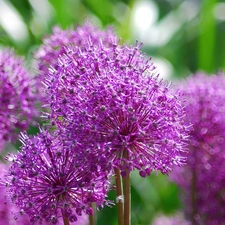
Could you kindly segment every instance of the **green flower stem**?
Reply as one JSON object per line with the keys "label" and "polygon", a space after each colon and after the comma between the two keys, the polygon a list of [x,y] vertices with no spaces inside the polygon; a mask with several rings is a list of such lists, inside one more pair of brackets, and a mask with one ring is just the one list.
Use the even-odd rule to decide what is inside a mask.
{"label": "green flower stem", "polygon": [[64,217],[64,214],[62,210],[63,221],[64,225],[70,225],[69,219],[66,217]]}
{"label": "green flower stem", "polygon": [[[123,203],[124,205],[123,200],[123,191],[121,177],[119,169],[115,168],[114,171],[115,169],[115,173],[116,177],[115,175],[116,191],[117,198],[118,214],[118,225],[124,225],[124,214]],[[122,197],[122,199],[119,198]]]}
{"label": "green flower stem", "polygon": [[[130,171],[128,170],[126,170],[126,177],[124,179],[124,225],[130,225],[131,223],[131,200],[130,183]],[[129,157],[127,150],[124,155],[124,156],[127,160]]]}
{"label": "green flower stem", "polygon": [[89,215],[89,225],[96,225],[96,209],[95,211],[96,207],[96,204],[95,203],[91,203],[91,207],[92,207],[94,213],[92,214],[94,215]]}

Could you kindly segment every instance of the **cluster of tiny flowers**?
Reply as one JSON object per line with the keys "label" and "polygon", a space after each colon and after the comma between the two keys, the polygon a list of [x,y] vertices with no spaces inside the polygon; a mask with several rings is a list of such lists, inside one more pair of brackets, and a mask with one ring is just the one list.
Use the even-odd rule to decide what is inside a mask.
{"label": "cluster of tiny flowers", "polygon": [[65,53],[58,58],[57,66],[51,68],[45,82],[47,93],[47,97],[51,111],[49,117],[53,120],[57,127],[62,127],[66,129],[75,136],[78,142],[94,151],[96,148],[100,155],[105,155],[112,162],[112,166],[119,168],[122,172],[138,169],[143,177],[150,174],[153,169],[161,171],[163,173],[167,173],[172,169],[173,165],[183,165],[186,158],[185,142],[187,138],[188,127],[184,125],[184,113],[180,93],[173,94],[170,89],[170,85],[159,79],[155,72],[155,67],[150,59],[146,60],[145,55],[142,54],[138,43],[134,46],[120,46],[115,39],[108,39],[109,45],[105,45],[101,40],[95,44],[90,39],[86,48],[72,47],[65,48]]}
{"label": "cluster of tiny flowers", "polygon": [[105,31],[104,31],[93,25],[90,22],[86,21],[83,26],[77,26],[76,30],[72,29],[63,30],[59,27],[53,27],[53,34],[43,39],[43,44],[38,50],[35,54],[35,56],[37,63],[38,74],[37,79],[38,83],[41,90],[39,95],[45,96],[45,92],[43,91],[42,84],[43,81],[48,72],[49,66],[56,68],[58,67],[57,60],[59,56],[65,53],[65,46],[78,46],[82,49],[86,49],[85,45],[86,46],[90,40],[95,44],[100,38],[105,45],[109,45],[108,40],[116,38],[112,28],[109,28]]}
{"label": "cluster of tiny flowers", "polygon": [[219,75],[208,76],[204,74],[197,74],[185,80],[187,81],[179,85],[178,88],[183,90],[187,101],[186,112],[187,121],[193,123],[193,128],[190,134],[189,153],[186,167],[178,168],[172,173],[172,178],[182,189],[186,212],[189,218],[195,219],[195,224],[214,225],[225,224],[225,195],[224,191],[225,181],[225,167],[224,163],[225,157],[225,149],[224,151],[225,142],[225,76],[221,74]]}
{"label": "cluster of tiny flowers", "polygon": [[13,140],[16,136],[16,131],[21,130],[26,130],[33,119],[33,117],[37,115],[37,111],[35,110],[34,83],[34,78],[30,74],[26,68],[23,59],[15,55],[15,53],[10,49],[2,49],[0,52],[0,145],[2,148],[7,140]]}
{"label": "cluster of tiny flowers", "polygon": [[[88,162],[84,160],[83,152],[79,157],[78,151],[76,151],[76,147],[67,141],[60,139],[61,135],[56,132],[51,133],[42,129],[39,135],[32,137],[22,134],[21,139],[23,145],[19,153],[15,155],[11,154],[7,156],[7,160],[12,162],[8,171],[5,177],[8,195],[13,203],[20,209],[20,214],[27,214],[32,223],[36,223],[59,224],[63,217],[67,218],[71,223],[75,223],[79,217],[85,214],[92,215],[93,211],[89,204],[96,202],[98,206],[103,205],[109,185],[108,177],[96,167],[91,170]],[[84,225],[87,221],[83,219]],[[80,221],[79,225],[83,224]]]}
{"label": "cluster of tiny flowers", "polygon": [[182,214],[180,213],[178,213],[173,216],[169,216],[161,215],[156,218],[152,224],[153,225],[191,225],[191,223],[185,220]]}
{"label": "cluster of tiny flowers", "polygon": [[[2,185],[4,178],[5,173],[8,169],[8,165],[1,163],[0,164],[0,183],[1,181],[0,190],[1,193],[0,198],[0,221],[2,225],[31,225],[29,218],[23,211],[18,208],[17,208],[15,204],[13,204],[5,198],[5,196],[7,192],[7,188],[3,185]],[[78,216],[77,221],[73,224],[76,225],[87,225],[88,223],[88,219],[87,215],[80,215],[82,216]],[[58,225],[63,225],[63,221],[59,221]],[[43,222],[42,225],[46,225],[49,223]]]}
{"label": "cluster of tiny flowers", "polygon": [[[28,216],[14,204],[10,203],[12,202],[6,199],[7,189],[3,183],[5,173],[8,169],[8,165],[1,163],[0,164],[0,183],[1,181],[0,190],[0,194],[1,192],[0,199],[0,219],[1,224],[8,225],[31,225],[31,223]],[[77,216],[77,221],[72,225],[87,225],[88,223],[88,217],[86,214],[82,214],[84,215]],[[58,225],[63,225],[63,220],[59,221]],[[42,221],[42,225],[46,225],[49,223],[43,222]]]}

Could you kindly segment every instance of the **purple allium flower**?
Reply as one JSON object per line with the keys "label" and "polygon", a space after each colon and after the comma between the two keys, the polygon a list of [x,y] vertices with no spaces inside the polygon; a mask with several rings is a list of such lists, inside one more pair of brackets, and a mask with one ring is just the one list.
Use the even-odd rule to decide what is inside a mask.
{"label": "purple allium flower", "polygon": [[52,133],[42,130],[40,134],[33,137],[29,137],[24,134],[21,140],[23,145],[20,151],[17,155],[9,155],[8,158],[12,163],[6,176],[6,185],[8,189],[8,194],[14,204],[20,208],[20,211],[28,215],[32,223],[40,223],[45,222],[49,224],[57,224],[62,220],[62,216],[68,218],[71,223],[76,222],[77,218],[84,213],[90,215],[94,212],[90,206],[91,202],[96,202],[99,207],[104,204],[107,191],[109,186],[109,182],[106,178],[105,174],[92,166],[92,170],[90,170],[90,166],[83,153],[80,155],[75,152],[73,144],[61,139],[59,133],[55,132]]}
{"label": "purple allium flower", "polygon": [[28,71],[25,66],[23,59],[15,55],[12,49],[2,49],[0,52],[0,139],[1,147],[7,140],[14,140],[15,136],[17,130],[23,130],[27,129],[33,118],[33,117],[37,115],[37,112],[35,108],[34,85],[34,79]]}
{"label": "purple allium flower", "polygon": [[65,52],[64,46],[79,46],[84,50],[90,39],[93,43],[97,43],[100,38],[106,46],[110,44],[109,39],[115,39],[116,37],[112,29],[110,27],[105,31],[101,30],[97,27],[90,23],[91,22],[86,21],[83,26],[79,26],[75,29],[71,29],[63,30],[57,26],[53,28],[53,34],[44,38],[43,43],[36,53],[35,52],[35,57],[38,61],[38,69],[43,72],[47,74],[49,66],[56,66],[58,57]]}
{"label": "purple allium flower", "polygon": [[153,225],[191,225],[191,223],[185,220],[182,214],[180,213],[178,213],[173,216],[167,216],[161,215],[156,218],[152,224]]}
{"label": "purple allium flower", "polygon": [[173,165],[183,165],[185,158],[185,141],[188,129],[183,122],[184,112],[179,93],[173,94],[170,90],[169,84],[159,80],[154,71],[155,67],[140,51],[140,47],[137,43],[135,47],[123,46],[119,46],[114,39],[107,48],[100,40],[98,44],[94,44],[90,41],[85,50],[78,47],[72,48],[65,48],[66,52],[59,58],[57,67],[51,68],[45,83],[47,87],[48,99],[52,111],[49,117],[53,120],[57,127],[65,129],[76,138],[78,142],[85,146],[89,146],[92,151],[98,151],[100,155],[105,155],[111,162],[113,166],[118,168],[122,171],[136,169],[140,170],[140,175],[144,177],[149,174],[153,169],[159,170],[163,173],[168,173],[171,169]]}
{"label": "purple allium flower", "polygon": [[73,29],[62,30],[60,27],[53,27],[53,34],[44,38],[43,43],[36,53],[35,52],[35,57],[37,61],[38,72],[39,74],[37,77],[38,82],[41,89],[40,94],[44,97],[45,93],[43,92],[42,83],[44,81],[45,77],[48,73],[48,70],[51,64],[52,67],[57,67],[57,61],[58,57],[66,52],[64,46],[78,46],[85,50],[90,40],[92,43],[96,43],[100,38],[107,47],[110,43],[109,39],[117,39],[112,28],[109,28],[105,31],[102,30],[90,23],[90,22],[86,21],[83,26],[78,26],[75,30]]}
{"label": "purple allium flower", "polygon": [[189,153],[186,167],[178,168],[171,174],[173,179],[181,188],[183,192],[183,196],[185,203],[185,209],[188,216],[192,220],[193,224],[216,225],[223,224],[225,223],[225,195],[224,191],[225,183],[225,153],[224,149],[225,143],[225,79],[224,75],[218,75],[208,76],[204,74],[197,74],[188,78],[185,82],[182,83],[177,87],[183,91],[187,100],[186,113],[188,122],[190,121],[193,125],[193,129],[190,134]]}
{"label": "purple allium flower", "polygon": [[[7,191],[7,187],[6,189],[5,185],[0,185],[0,194],[1,192],[0,199],[0,224],[3,225],[31,225],[31,223],[28,216],[20,212],[23,212],[18,208],[17,208],[15,204],[13,204],[5,198]],[[77,221],[73,224],[76,225],[87,225],[88,223],[88,216],[85,214],[82,215],[77,217]],[[2,183],[3,178],[5,174],[8,169],[8,165],[1,163],[0,164],[0,182]],[[63,224],[62,220],[59,224],[62,225],[64,225]],[[49,223],[45,223],[44,221],[43,225],[47,225]]]}

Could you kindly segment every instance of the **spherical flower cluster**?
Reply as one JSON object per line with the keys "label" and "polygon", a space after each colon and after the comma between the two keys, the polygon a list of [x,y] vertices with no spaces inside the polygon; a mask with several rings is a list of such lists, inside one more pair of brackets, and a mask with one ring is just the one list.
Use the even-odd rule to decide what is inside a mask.
{"label": "spherical flower cluster", "polygon": [[0,51],[0,144],[3,148],[4,143],[9,140],[13,140],[15,137],[16,131],[21,130],[27,129],[33,118],[33,117],[37,115],[37,111],[35,109],[34,85],[34,80],[26,68],[23,59],[15,55],[15,53],[10,49],[4,49]]}
{"label": "spherical flower cluster", "polygon": [[144,55],[140,52],[140,45],[137,43],[135,47],[129,46],[119,46],[115,40],[111,40],[111,44],[107,46],[100,41],[96,44],[90,42],[84,51],[80,47],[66,48],[66,52],[59,58],[57,67],[52,67],[45,82],[47,89],[47,96],[52,112],[49,116],[59,128],[67,129],[69,133],[74,135],[79,143],[85,146],[89,146],[91,150],[97,149],[100,155],[105,155],[111,162],[114,167],[118,168],[123,172],[132,170],[136,168],[140,171],[140,175],[144,177],[149,174],[154,169],[166,173],[172,169],[173,165],[182,165],[185,161],[185,143],[188,128],[183,123],[184,112],[179,93],[173,94],[170,90],[170,85],[162,81],[154,74],[155,67],[150,60],[146,60]]}
{"label": "spherical flower cluster", "polygon": [[190,77],[183,83],[178,86],[178,88],[183,90],[187,100],[186,113],[187,117],[187,121],[193,123],[193,128],[190,134],[189,152],[187,164],[184,168],[177,168],[172,174],[172,178],[179,184],[183,191],[183,197],[185,201],[185,207],[187,215],[191,218],[194,224],[214,225],[225,224],[225,211],[224,207],[225,203],[225,196],[224,192],[225,182],[225,152],[224,148],[225,144],[225,76],[220,74],[221,75],[208,76],[204,74],[197,74],[191,77]]}
{"label": "spherical flower cluster", "polygon": [[65,46],[78,46],[85,50],[89,42],[96,43],[100,38],[105,45],[110,45],[108,40],[112,39],[116,39],[115,35],[112,28],[109,28],[105,31],[102,30],[90,23],[90,22],[86,21],[83,26],[79,26],[75,29],[71,29],[63,30],[59,27],[53,27],[53,34],[43,39],[43,44],[38,50],[35,54],[35,57],[37,61],[38,72],[37,81],[40,88],[40,95],[44,97],[45,93],[42,87],[42,83],[48,73],[49,67],[57,67],[57,60],[59,56],[65,53]]}
{"label": "spherical flower cluster", "polygon": [[152,224],[153,225],[191,225],[191,223],[185,220],[182,214],[180,213],[178,213],[173,216],[169,216],[161,215],[156,218]]}
{"label": "spherical flower cluster", "polygon": [[[22,212],[16,205],[11,203],[6,197],[7,193],[7,187],[4,187],[6,186],[1,184],[3,184],[4,176],[5,175],[7,170],[8,170],[8,165],[1,163],[0,164],[0,193],[1,191],[0,200],[0,220],[1,224],[8,225],[31,225],[31,223],[28,216],[23,213]],[[85,214],[82,215],[77,217],[77,221],[72,225],[87,225],[88,223],[88,216]],[[50,223],[45,222],[41,224],[43,225],[47,225]],[[59,225],[63,225],[62,219],[59,223]]]}
{"label": "spherical flower cluster", "polygon": [[[20,213],[28,215],[32,223],[36,223],[59,224],[62,218],[66,218],[72,223],[76,222],[78,218],[83,214],[91,215],[93,211],[89,204],[95,201],[99,207],[104,204],[109,185],[109,181],[103,172],[97,167],[92,166],[84,156],[84,152],[79,155],[78,151],[75,151],[76,147],[73,143],[68,140],[62,140],[57,132],[50,133],[42,129],[39,135],[32,137],[23,134],[21,140],[23,145],[20,151],[17,155],[10,155],[6,158],[12,162],[7,175],[5,176],[8,193],[13,203],[20,208]],[[80,225],[82,220],[80,220]]]}
{"label": "spherical flower cluster", "polygon": [[44,38],[43,40],[43,44],[38,50],[35,54],[35,57],[38,61],[38,69],[43,72],[47,74],[49,66],[56,66],[58,57],[65,52],[64,46],[78,46],[84,49],[90,40],[95,43],[101,38],[104,44],[109,44],[108,40],[117,38],[111,28],[109,28],[105,31],[103,31],[97,27],[86,21],[83,26],[79,26],[75,29],[71,29],[63,30],[59,27],[53,27],[53,34]]}
{"label": "spherical flower cluster", "polygon": [[[1,182],[0,189],[0,194],[1,192],[0,199],[0,224],[9,225],[31,225],[31,223],[28,216],[23,213],[22,212],[22,211],[9,201],[8,202],[6,197],[7,193],[7,188],[3,185],[4,176],[6,172],[8,169],[8,165],[1,163],[0,164],[0,184]],[[87,225],[88,223],[88,216],[84,214],[80,216],[78,216],[77,221],[72,225]],[[59,221],[59,225],[63,225],[63,221]],[[41,224],[43,225],[47,225],[49,223],[45,222]]]}

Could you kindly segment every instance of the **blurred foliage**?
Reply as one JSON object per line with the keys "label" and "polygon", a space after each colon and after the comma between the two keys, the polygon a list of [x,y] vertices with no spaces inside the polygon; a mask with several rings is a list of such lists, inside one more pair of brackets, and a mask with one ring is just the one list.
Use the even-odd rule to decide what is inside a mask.
{"label": "blurred foliage", "polygon": [[[51,33],[52,26],[58,24],[63,28],[80,25],[87,18],[103,27],[110,25],[114,27],[118,35],[122,38],[122,42],[134,43],[136,39],[144,43],[143,49],[147,55],[151,56],[164,62],[165,66],[162,75],[170,76],[167,79],[181,78],[200,70],[210,73],[215,73],[225,69],[225,18],[224,14],[225,8],[225,3],[222,1],[210,0],[188,0],[184,1],[176,0],[160,0],[156,1],[146,0],[48,0],[0,0],[0,46],[10,46],[16,49],[18,53],[22,54],[29,60],[33,52],[41,43],[42,38],[47,34]],[[136,173],[132,173],[132,224],[139,225],[146,225],[151,224],[152,219],[159,213],[170,214],[181,208],[177,187],[168,181],[166,176],[159,174],[158,176],[152,175],[148,178],[143,179]],[[116,212],[116,207],[111,208],[105,208],[98,216],[98,224],[117,225]],[[115,194],[113,191],[108,194],[111,199],[115,199]],[[30,133],[38,132],[31,128]],[[158,64],[159,69],[161,64]]]}
{"label": "blurred foliage", "polygon": [[[18,28],[16,29],[10,28],[13,32],[8,29],[10,23],[6,24],[0,15],[0,44],[15,47],[19,53],[30,57],[30,53],[41,43],[41,38],[45,35],[51,33],[51,29],[53,25],[58,24],[63,28],[80,24],[87,18],[103,27],[110,25],[114,26],[117,33],[122,38],[122,42],[134,43],[136,39],[144,43],[144,51],[150,56],[162,59],[172,70],[162,74],[181,78],[197,71],[203,70],[209,73],[215,73],[225,68],[225,45],[223,44],[225,35],[224,1],[211,0],[188,0],[184,1],[174,0],[161,0],[157,1],[145,0],[48,0],[2,0],[0,3],[1,10],[10,12],[10,13],[4,13],[4,18],[8,16],[8,21],[18,20],[25,27],[25,31],[21,31],[23,38],[15,38],[20,27],[15,21],[10,25]],[[154,21],[150,22],[151,16],[157,14]],[[10,16],[11,12],[17,15],[13,20]],[[144,15],[147,8],[149,11],[149,15]],[[142,18],[139,18],[141,14]]]}

